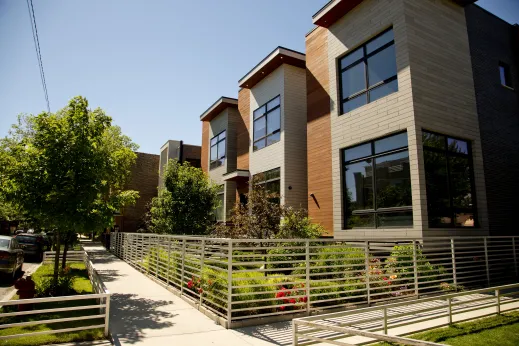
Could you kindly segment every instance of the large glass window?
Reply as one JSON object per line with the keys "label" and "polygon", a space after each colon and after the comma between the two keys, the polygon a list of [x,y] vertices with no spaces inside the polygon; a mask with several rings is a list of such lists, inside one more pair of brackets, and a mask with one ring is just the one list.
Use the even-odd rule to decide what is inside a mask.
{"label": "large glass window", "polygon": [[226,155],[226,131],[224,131],[219,134],[213,137],[210,142],[210,170],[221,166],[224,164]]}
{"label": "large glass window", "polygon": [[501,85],[511,88],[512,88],[510,69],[509,65],[501,62],[499,64],[499,69],[500,79]]}
{"label": "large glass window", "polygon": [[274,202],[279,203],[280,189],[280,168],[276,168],[271,170],[253,175],[253,181],[255,185],[264,186],[268,192],[276,194],[279,197],[276,197]]}
{"label": "large glass window", "polygon": [[473,173],[470,142],[430,132],[423,131],[424,158],[426,179],[429,226],[433,228],[444,227],[476,227],[476,210],[474,198]]}
{"label": "large glass window", "polygon": [[346,228],[376,228],[412,226],[413,222],[410,173],[408,149],[407,133],[401,133],[342,150],[344,186],[344,219]]}
{"label": "large glass window", "polygon": [[253,128],[253,147],[254,151],[258,150],[275,143],[280,140],[281,114],[280,101],[280,97],[279,95],[254,111],[253,114],[254,119]]}
{"label": "large glass window", "polygon": [[340,59],[339,68],[340,97],[341,115],[366,104],[374,101],[398,90],[396,59],[393,30],[389,29],[347,55]]}
{"label": "large glass window", "polygon": [[225,200],[224,185],[220,185],[219,188],[217,196],[219,202],[219,206],[215,209],[215,215],[216,221],[224,221],[225,217],[225,207],[224,209]]}

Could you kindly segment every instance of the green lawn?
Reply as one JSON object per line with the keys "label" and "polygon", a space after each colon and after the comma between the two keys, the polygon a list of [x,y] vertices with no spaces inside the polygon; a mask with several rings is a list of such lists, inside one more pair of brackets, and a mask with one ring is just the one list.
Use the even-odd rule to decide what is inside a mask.
{"label": "green lawn", "polygon": [[[409,338],[439,343],[456,346],[464,346],[468,345],[473,346],[515,346],[519,345],[519,312],[512,312],[505,314],[481,319],[469,322],[454,324],[448,327],[435,329],[425,332],[409,336]],[[380,346],[397,345],[389,343],[379,343],[375,346]]]}
{"label": "green lawn", "polygon": [[[25,337],[0,341],[0,345],[30,346],[37,345],[54,344],[68,342],[97,340],[104,339],[103,328],[75,332]],[[0,336],[32,332],[69,328],[99,324],[103,324],[103,319],[92,319],[90,320],[64,322],[58,323],[54,323],[24,327],[16,327],[0,329]],[[43,314],[0,318],[0,324],[71,317],[100,314],[99,309],[89,309],[91,310],[71,311]],[[76,294],[84,294],[93,293],[93,292],[84,263],[70,263],[71,273],[74,277],[73,288]],[[86,299],[88,300],[58,303],[43,303],[35,305],[34,309],[52,308],[91,305],[97,304],[95,299]],[[33,275],[33,280],[37,283],[44,277],[52,276],[53,270],[53,265],[42,265]],[[17,311],[17,307],[13,306],[4,308],[3,312]],[[13,299],[19,299],[16,295]]]}

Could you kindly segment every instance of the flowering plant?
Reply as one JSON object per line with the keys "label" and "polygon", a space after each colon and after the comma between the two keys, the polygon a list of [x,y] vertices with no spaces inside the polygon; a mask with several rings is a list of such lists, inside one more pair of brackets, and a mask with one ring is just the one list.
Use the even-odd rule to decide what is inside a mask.
{"label": "flowering plant", "polygon": [[[278,292],[276,292],[275,297],[282,301],[283,305],[279,306],[279,310],[284,311],[288,308],[289,309],[294,309],[302,308],[302,305],[296,305],[299,303],[305,303],[308,301],[308,297],[306,296],[305,283],[300,283],[302,284],[292,286],[292,289],[287,289],[286,287],[282,286]],[[300,295],[304,294],[304,296]]]}

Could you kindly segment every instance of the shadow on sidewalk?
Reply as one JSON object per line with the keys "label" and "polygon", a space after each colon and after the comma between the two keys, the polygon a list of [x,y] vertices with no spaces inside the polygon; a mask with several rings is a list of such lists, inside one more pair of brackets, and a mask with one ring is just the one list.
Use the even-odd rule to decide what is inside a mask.
{"label": "shadow on sidewalk", "polygon": [[282,322],[271,324],[250,327],[240,328],[235,331],[258,339],[278,345],[287,346],[292,345],[292,324],[290,320],[286,322]]}
{"label": "shadow on sidewalk", "polygon": [[171,312],[159,310],[160,307],[172,304],[172,301],[160,300],[152,300],[144,298],[138,298],[133,294],[112,294],[111,301],[110,327],[115,345],[120,345],[119,339],[124,339],[125,344],[132,344],[138,342],[147,335],[143,330],[150,329],[154,330],[173,327],[175,323],[162,321],[161,320],[172,318],[178,315]]}

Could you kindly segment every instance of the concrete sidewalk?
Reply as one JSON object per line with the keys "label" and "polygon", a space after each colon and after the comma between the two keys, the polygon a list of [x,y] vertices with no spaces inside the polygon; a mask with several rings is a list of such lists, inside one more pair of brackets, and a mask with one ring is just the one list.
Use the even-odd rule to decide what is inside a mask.
{"label": "concrete sidewalk", "polygon": [[110,328],[115,345],[173,345],[177,346],[214,345],[230,346],[239,345],[289,345],[291,341],[291,324],[287,323],[274,326],[266,326],[233,330],[228,330],[219,325],[165,288],[154,282],[126,263],[108,252],[101,246],[84,242],[83,247],[89,254],[95,267],[103,280],[108,290],[112,293],[110,315]]}

